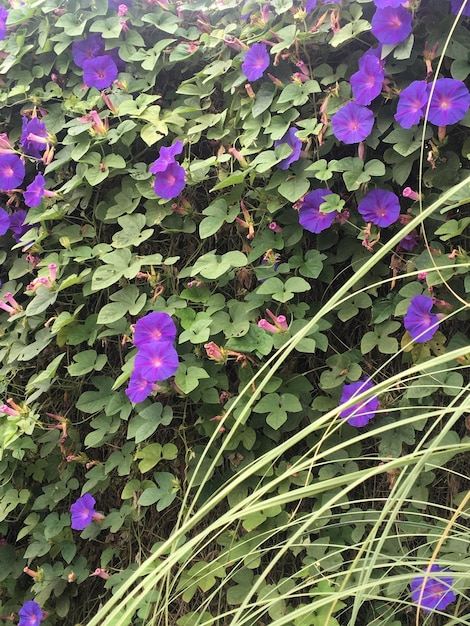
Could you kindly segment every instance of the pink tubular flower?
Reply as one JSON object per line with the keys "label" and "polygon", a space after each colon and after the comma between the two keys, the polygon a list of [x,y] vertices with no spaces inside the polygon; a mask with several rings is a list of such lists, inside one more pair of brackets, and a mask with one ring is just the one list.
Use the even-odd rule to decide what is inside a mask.
{"label": "pink tubular flower", "polygon": [[106,580],[110,578],[110,575],[104,569],[100,568],[96,568],[94,572],[91,574],[90,575],[91,577],[96,576]]}
{"label": "pink tubular flower", "polygon": [[410,198],[412,200],[416,201],[420,199],[420,194],[409,187],[405,187],[402,192],[402,196],[406,198]]}
{"label": "pink tubular flower", "polygon": [[106,116],[103,122],[101,119],[97,111],[91,110],[88,115],[78,118],[78,122],[79,121],[91,124],[90,133],[93,135],[99,135],[103,136],[107,134],[109,129],[108,119]]}
{"label": "pink tubular flower", "polygon": [[226,363],[228,356],[228,352],[223,348],[219,346],[213,342],[207,342],[204,346],[207,355],[210,359],[215,361],[219,363]]}
{"label": "pink tubular flower", "polygon": [[19,304],[10,292],[3,294],[3,300],[5,301],[0,301],[0,309],[1,309],[9,313],[10,316],[18,313],[23,310],[20,304]]}
{"label": "pink tubular flower", "polygon": [[258,326],[263,329],[270,332],[278,334],[278,333],[282,333],[287,331],[289,327],[287,323],[286,318],[284,315],[275,316],[268,308],[266,312],[269,317],[273,320],[274,324],[272,324],[267,320],[263,318],[258,322]]}

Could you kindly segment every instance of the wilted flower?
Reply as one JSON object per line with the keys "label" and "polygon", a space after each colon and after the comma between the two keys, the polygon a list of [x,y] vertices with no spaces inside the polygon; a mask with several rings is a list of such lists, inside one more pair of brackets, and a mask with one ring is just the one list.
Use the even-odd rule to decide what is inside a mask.
{"label": "wilted flower", "polygon": [[134,327],[134,344],[139,348],[152,346],[156,343],[166,342],[173,343],[176,336],[176,327],[170,315],[164,312],[152,312],[141,318],[137,322]]}
{"label": "wilted flower", "polygon": [[34,601],[26,601],[18,612],[20,619],[17,626],[39,626],[40,622],[45,617],[38,603]]}
{"label": "wilted flower", "polygon": [[409,187],[407,187],[403,189],[402,194],[403,197],[409,198],[417,202],[420,198],[420,194]]}
{"label": "wilted flower", "polygon": [[443,316],[440,314],[430,313],[433,306],[433,299],[424,295],[416,295],[411,299],[410,304],[404,318],[404,326],[414,341],[421,343],[428,341],[434,336],[438,328],[439,321]]}
{"label": "wilted flower", "polygon": [[334,221],[336,214],[334,211],[326,213],[320,210],[321,204],[325,202],[325,198],[333,192],[327,189],[316,189],[305,196],[303,203],[299,211],[299,222],[305,230],[317,234],[330,227]]}
{"label": "wilted flower", "polygon": [[150,168],[150,172],[156,174],[154,185],[155,193],[162,198],[168,200],[177,197],[184,189],[186,177],[186,172],[184,168],[176,162],[175,156],[182,152],[183,146],[181,141],[176,141],[171,147],[161,147],[159,156]]}
{"label": "wilted flower", "polygon": [[409,36],[412,30],[412,18],[410,13],[402,6],[393,7],[387,6],[384,8],[378,8],[373,17],[371,22],[372,26],[371,32],[382,44],[393,45],[403,41]]}
{"label": "wilted flower", "polygon": [[77,66],[83,68],[85,63],[89,60],[105,54],[105,41],[100,33],[92,33],[85,39],[81,41],[75,41],[72,45],[72,56],[74,61]]}
{"label": "wilted flower", "polygon": [[371,222],[376,225],[382,227],[388,226],[396,222],[400,213],[400,206],[398,197],[392,192],[384,190],[376,189],[367,194],[361,201],[358,206],[358,210],[366,222]]}
{"label": "wilted flower", "polygon": [[163,381],[172,376],[177,370],[179,365],[177,352],[171,343],[167,342],[156,343],[146,346],[140,347],[135,358],[134,365],[134,371],[141,377],[151,382]]}
{"label": "wilted flower", "polygon": [[[434,564],[426,570],[423,575],[418,576],[413,579],[410,586],[412,599],[425,613],[430,613],[436,610],[442,611],[451,603],[456,600],[456,596],[452,588],[454,577],[452,573],[442,569],[439,565]],[[434,574],[437,572],[447,573],[447,576],[438,576]]]}
{"label": "wilted flower", "polygon": [[402,238],[399,244],[399,248],[404,250],[407,251],[411,251],[417,244],[417,235],[416,231],[412,231],[412,232],[407,234],[406,236]]}
{"label": "wilted flower", "polygon": [[354,102],[349,102],[333,115],[331,119],[334,134],[337,139],[347,144],[352,144],[361,142],[371,133],[374,121],[374,117],[373,112],[366,107],[359,105]]}
{"label": "wilted flower", "polygon": [[78,499],[75,503],[71,505],[70,510],[72,518],[71,524],[71,528],[75,530],[82,530],[94,521],[101,522],[105,517],[101,514],[96,512],[94,508],[96,503],[95,498],[88,493],[86,493]]}
{"label": "wilted flower", "polygon": [[[444,126],[459,122],[466,114],[470,105],[470,94],[465,84],[459,80],[448,78],[441,78],[435,82],[430,104],[428,116],[429,121],[438,126]],[[431,85],[428,88],[430,94]]]}
{"label": "wilted flower", "polygon": [[277,167],[283,170],[287,170],[291,164],[299,159],[302,143],[300,139],[296,135],[297,129],[294,127],[289,129],[285,135],[279,140],[276,140],[274,143],[275,148],[280,145],[286,144],[290,147],[292,151],[290,155],[282,160],[277,164]]}
{"label": "wilted flower", "polygon": [[18,187],[22,184],[25,174],[25,165],[18,155],[14,154],[0,154],[0,189],[6,191],[14,189]]}
{"label": "wilted flower", "polygon": [[47,131],[45,123],[40,120],[36,117],[29,119],[23,116],[22,121],[22,131],[20,139],[20,143],[24,154],[35,158],[40,159],[42,154],[46,148],[49,141],[49,137]]}
{"label": "wilted flower", "polygon": [[385,76],[385,71],[382,63],[375,55],[366,53],[359,61],[359,71],[353,74],[350,79],[351,86],[355,102],[360,105],[368,105],[381,93],[383,81]]}
{"label": "wilted flower", "polygon": [[8,17],[9,12],[3,7],[0,7],[0,40],[4,40],[6,36],[6,21]]}
{"label": "wilted flower", "polygon": [[[372,396],[360,403],[354,404],[348,408],[344,409],[340,412],[340,417],[347,419],[349,424],[358,427],[365,426],[374,417],[379,404],[378,396]],[[373,383],[369,379],[365,379],[344,386],[342,392],[340,400],[341,405],[361,394],[368,391],[373,388]]]}
{"label": "wilted flower", "polygon": [[211,341],[205,344],[204,345],[208,358],[215,361],[219,363],[226,363],[228,356],[228,351]]}
{"label": "wilted flower", "polygon": [[118,70],[115,62],[107,55],[103,55],[86,60],[83,65],[83,79],[85,84],[89,87],[94,87],[99,90],[107,88],[118,78]]}
{"label": "wilted flower", "polygon": [[267,45],[262,43],[255,43],[246,53],[245,58],[242,64],[242,70],[249,81],[253,81],[262,77],[270,62],[269,54],[267,50]]}

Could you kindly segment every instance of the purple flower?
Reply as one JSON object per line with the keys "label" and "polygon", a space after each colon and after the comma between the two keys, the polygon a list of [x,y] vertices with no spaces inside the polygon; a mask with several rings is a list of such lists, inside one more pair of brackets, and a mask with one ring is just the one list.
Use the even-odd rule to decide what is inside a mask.
{"label": "purple flower", "polygon": [[89,87],[94,87],[99,90],[107,88],[117,79],[118,71],[116,64],[109,56],[103,55],[85,61],[83,65],[83,79],[85,84]]}
{"label": "purple flower", "polygon": [[372,27],[371,32],[382,44],[393,45],[403,41],[408,37],[412,30],[412,19],[411,15],[406,9],[401,6],[395,7],[388,6],[386,7],[377,9],[372,19]]}
{"label": "purple flower", "polygon": [[29,230],[30,226],[24,224],[27,214],[25,210],[18,210],[13,213],[10,217],[10,228],[17,243],[25,233]]}
{"label": "purple flower", "polygon": [[87,526],[92,523],[94,516],[96,513],[94,507],[96,503],[95,498],[88,493],[86,493],[78,499],[75,503],[71,505],[70,510],[72,519],[71,522],[71,528],[75,530],[82,530]]}
{"label": "purple flower", "polygon": [[134,363],[134,370],[137,375],[152,383],[165,380],[172,376],[178,368],[178,354],[170,342],[162,342],[139,348]]}
{"label": "purple flower", "polygon": [[0,235],[4,235],[8,230],[10,227],[10,216],[5,209],[4,209],[0,207]]}
{"label": "purple flower", "polygon": [[40,173],[38,173],[32,183],[26,187],[26,189],[23,195],[25,204],[29,207],[34,207],[39,206],[44,195],[45,181],[44,176]]}
{"label": "purple flower", "polygon": [[289,156],[284,159],[277,164],[278,167],[283,170],[287,170],[291,164],[299,159],[301,150],[302,144],[301,140],[297,138],[296,134],[297,130],[294,126],[287,131],[287,133],[280,140],[276,140],[274,143],[275,148],[280,145],[287,144],[291,148],[292,152]]}
{"label": "purple flower", "polygon": [[305,7],[305,9],[307,13],[314,9],[316,6],[317,0],[307,0]]}
{"label": "purple flower", "polygon": [[[451,12],[456,15],[457,15],[459,11],[464,3],[465,0],[450,0],[451,4]],[[461,15],[465,16],[470,17],[470,6],[467,1],[467,4],[463,10]]]}
{"label": "purple flower", "polygon": [[[340,412],[340,417],[345,418],[349,424],[357,427],[364,426],[374,417],[379,404],[378,396],[372,396],[360,403],[354,404],[348,408],[344,409]],[[340,400],[341,405],[347,402],[357,396],[373,388],[373,383],[369,379],[365,379],[344,386],[342,392]]]}
{"label": "purple flower", "polygon": [[148,347],[160,342],[172,343],[175,339],[176,335],[176,327],[170,315],[164,312],[152,312],[137,321],[134,328],[134,344],[139,348],[147,346]]}
{"label": "purple flower", "polygon": [[382,62],[375,56],[371,54],[365,54],[359,61],[359,71],[353,74],[350,79],[350,82],[355,102],[360,105],[368,105],[381,93],[382,85],[385,75],[385,71]]}
{"label": "purple flower", "polygon": [[154,383],[147,380],[141,377],[134,371],[133,371],[129,380],[129,384],[125,392],[131,402],[136,403],[144,401],[152,392],[154,388]]}
{"label": "purple flower", "polygon": [[22,184],[25,174],[25,167],[23,162],[17,154],[0,154],[0,189],[5,191],[17,188]]}
{"label": "purple flower", "polygon": [[407,234],[406,236],[401,239],[399,246],[400,249],[407,251],[411,251],[417,244],[416,231],[412,231],[412,232]]}
{"label": "purple flower", "polygon": [[83,68],[85,63],[89,60],[105,54],[105,41],[100,33],[92,33],[85,39],[81,41],[75,41],[72,45],[72,56],[74,61],[77,66]]}
{"label": "purple flower", "polygon": [[[458,122],[466,115],[470,105],[470,94],[465,84],[459,80],[448,78],[443,78],[436,80],[431,99],[428,117],[430,122],[439,126],[444,126]],[[428,88],[430,94],[431,85]]]}
{"label": "purple flower", "polygon": [[38,603],[34,601],[26,601],[18,612],[20,619],[17,626],[39,626],[40,622],[44,617],[43,613]]}
{"label": "purple flower", "polygon": [[396,222],[400,213],[400,206],[398,197],[393,192],[377,189],[367,194],[361,201],[358,206],[358,210],[366,222],[371,222],[376,225],[382,227],[388,226]]}
{"label": "purple flower", "polygon": [[339,140],[347,144],[353,144],[363,141],[371,133],[374,121],[374,117],[373,112],[366,107],[357,104],[353,102],[349,102],[332,116],[331,120],[335,137]]}
{"label": "purple flower", "polygon": [[431,339],[437,331],[439,322],[441,316],[438,314],[431,313],[433,302],[432,298],[424,295],[416,295],[411,299],[410,304],[404,318],[404,326],[414,341],[421,343],[425,342]]}
{"label": "purple flower", "polygon": [[242,66],[242,71],[250,82],[261,78],[271,62],[269,56],[267,49],[267,45],[262,43],[255,43],[246,53]]}
{"label": "purple flower", "polygon": [[400,92],[395,119],[403,128],[409,129],[413,125],[418,124],[425,111],[428,98],[427,82],[423,81],[414,81],[407,87]]}
{"label": "purple flower", "polygon": [[119,55],[119,48],[117,47],[106,51],[106,55],[107,55],[113,60],[116,65],[118,72],[122,72],[126,70],[126,65],[125,61],[123,61]]}
{"label": "purple flower", "polygon": [[382,9],[387,7],[391,7],[396,8],[404,4],[408,0],[374,0],[374,5],[375,3],[376,8]]}
{"label": "purple flower", "polygon": [[172,199],[178,196],[183,190],[185,186],[186,172],[184,168],[176,162],[175,156],[182,152],[183,146],[181,141],[178,141],[170,147],[161,147],[159,156],[150,168],[150,172],[156,174],[154,185],[154,190],[157,195],[166,200]]}
{"label": "purple flower", "polygon": [[456,596],[452,588],[454,578],[451,572],[446,576],[437,576],[432,574],[436,572],[448,573],[437,565],[433,564],[428,571],[426,570],[423,575],[415,577],[412,581],[410,586],[412,599],[425,613],[430,613],[436,610],[442,611],[451,603],[456,600]]}
{"label": "purple flower", "polygon": [[45,123],[34,117],[29,120],[24,116],[22,119],[22,131],[20,139],[20,143],[24,154],[35,158],[40,159],[47,146],[48,140],[48,135]]}
{"label": "purple flower", "polygon": [[6,21],[8,17],[9,12],[3,7],[0,7],[0,40],[4,40],[6,36]]}
{"label": "purple flower", "polygon": [[330,227],[334,220],[336,214],[334,211],[326,213],[321,211],[320,207],[328,195],[332,193],[329,189],[316,189],[305,196],[304,201],[299,211],[299,222],[304,229],[317,234]]}

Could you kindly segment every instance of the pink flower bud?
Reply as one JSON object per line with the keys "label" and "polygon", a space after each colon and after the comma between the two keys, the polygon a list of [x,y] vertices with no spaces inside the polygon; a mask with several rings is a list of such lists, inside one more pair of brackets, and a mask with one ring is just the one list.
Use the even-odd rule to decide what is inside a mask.
{"label": "pink flower bud", "polygon": [[409,198],[415,201],[419,200],[420,199],[420,195],[409,187],[407,187],[403,189],[402,194],[403,197]]}

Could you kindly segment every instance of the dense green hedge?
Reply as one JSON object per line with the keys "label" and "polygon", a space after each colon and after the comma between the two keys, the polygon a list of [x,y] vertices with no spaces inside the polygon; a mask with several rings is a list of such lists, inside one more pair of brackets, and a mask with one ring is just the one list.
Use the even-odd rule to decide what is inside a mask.
{"label": "dense green hedge", "polygon": [[[213,508],[208,524],[260,489],[269,497],[323,484],[325,491],[248,514],[216,536],[179,573],[165,623],[195,624],[240,606],[258,579],[257,601],[275,594],[293,597],[272,602],[266,622],[305,606],[304,616],[282,622],[293,626],[350,624],[408,625],[409,579],[435,558],[439,536],[465,492],[465,455],[469,441],[463,417],[448,418],[447,409],[465,401],[469,366],[468,297],[470,290],[468,186],[470,147],[470,12],[467,0],[345,0],[341,2],[277,0],[271,2],[139,0],[124,3],[81,0],[14,1],[0,11],[0,200],[1,314],[0,534],[1,615],[5,620],[23,608],[20,624],[85,624],[181,522],[275,446],[286,446],[267,468],[254,471]],[[394,488],[402,460],[423,452],[438,437],[439,454],[419,473],[396,514],[397,525],[378,552],[397,567],[378,565],[370,580],[381,581],[358,607],[348,600],[345,573]],[[467,517],[438,551],[440,566],[464,573],[468,567]],[[296,585],[312,598],[330,593],[338,584],[343,594],[331,612],[311,611]],[[290,525],[313,509],[322,510],[321,520],[289,544]],[[131,624],[146,626],[159,595],[146,594]],[[271,559],[270,545],[289,542],[277,569],[258,578]],[[461,600],[445,609],[465,623],[465,584],[456,579]],[[312,454],[319,463],[289,475],[287,468]],[[371,474],[343,497],[340,491],[369,469]],[[288,344],[296,347],[285,360],[267,360]],[[366,401],[338,408],[360,392],[369,392]],[[254,375],[274,368],[263,389]],[[398,572],[394,585],[385,586],[389,572]],[[208,595],[224,580],[218,599]],[[444,609],[418,598],[414,603]],[[255,611],[249,624],[261,623]]]}

